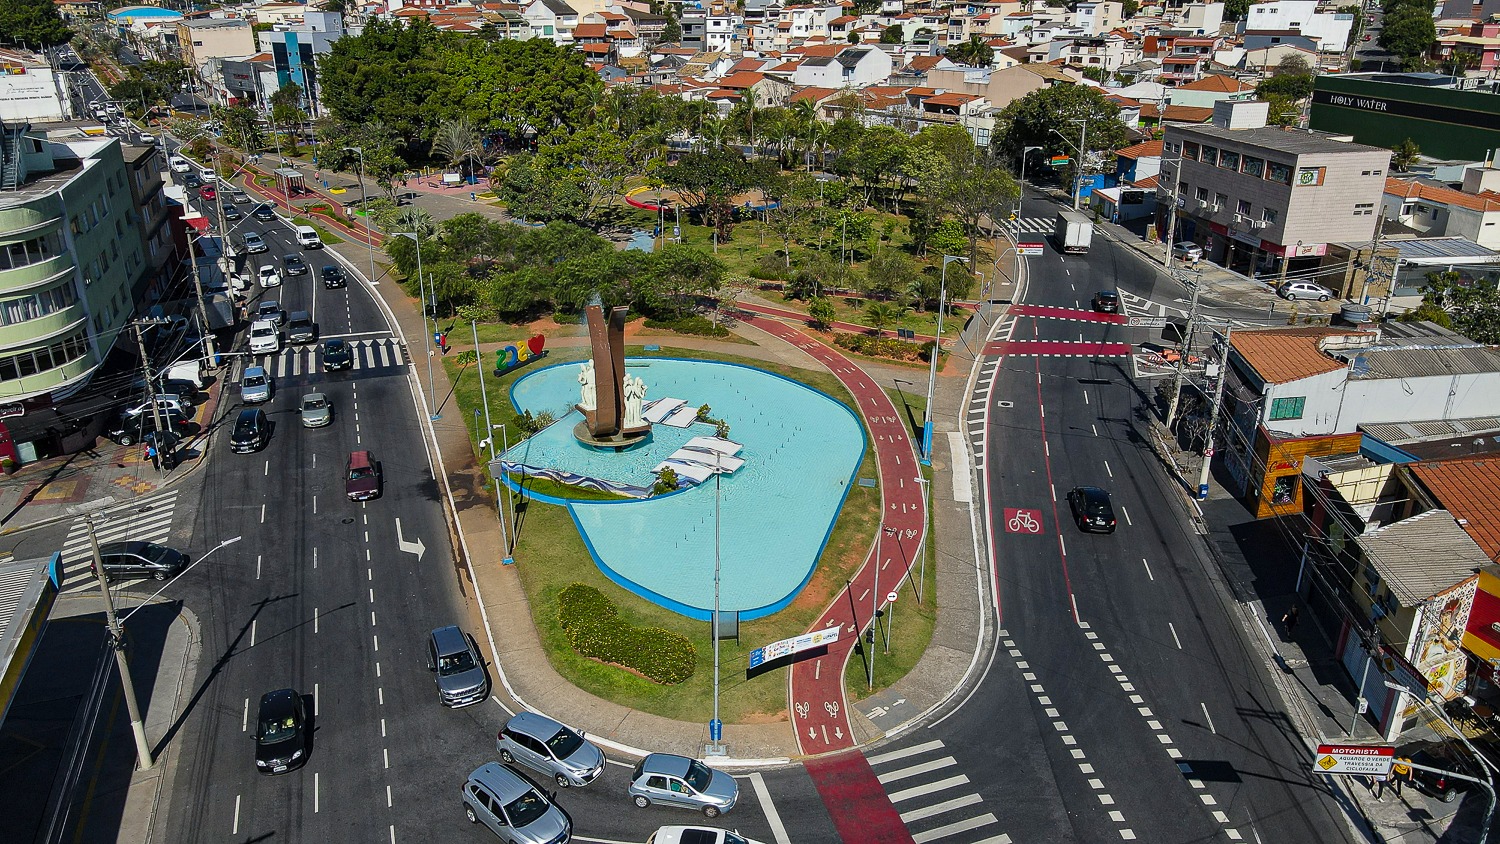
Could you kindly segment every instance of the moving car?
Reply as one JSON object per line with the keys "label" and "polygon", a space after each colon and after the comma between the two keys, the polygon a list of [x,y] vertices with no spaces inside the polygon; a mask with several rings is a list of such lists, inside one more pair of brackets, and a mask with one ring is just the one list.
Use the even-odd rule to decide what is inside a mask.
{"label": "moving car", "polygon": [[274,222],[277,216],[274,208],[268,204],[263,204],[256,207],[253,213],[254,218],[263,222]]}
{"label": "moving car", "polygon": [[706,817],[712,818],[732,809],[738,801],[738,785],[732,776],[722,771],[711,769],[700,761],[677,755],[654,753],[644,758],[634,769],[628,791],[637,806],[642,808],[657,804],[701,810]]}
{"label": "moving car", "polygon": [[241,383],[241,398],[246,403],[263,403],[271,400],[273,393],[273,381],[265,368],[260,366],[251,366],[246,368]]}
{"label": "moving car", "polygon": [[319,249],[323,248],[323,244],[317,232],[313,227],[304,225],[295,226],[295,237],[298,244],[304,249]]}
{"label": "moving car", "polygon": [[233,189],[231,192],[231,200],[236,203],[249,204],[251,200],[250,196],[244,191],[240,189]]}
{"label": "moving car", "polygon": [[661,826],[647,838],[647,844],[758,844],[760,843],[740,836],[737,832],[710,827],[692,826]]}
{"label": "moving car", "polygon": [[159,544],[141,541],[107,542],[100,546],[99,557],[106,580],[111,580],[115,577],[124,575],[150,578],[159,581],[175,575],[187,566],[188,558],[181,552]]}
{"label": "moving car", "polygon": [[239,208],[234,203],[221,203],[220,209],[221,213],[226,221],[233,221],[241,219],[243,215]]}
{"label": "moving car", "polygon": [[1120,300],[1118,292],[1113,290],[1098,291],[1093,298],[1092,303],[1093,310],[1106,313],[1118,313],[1120,308]]}
{"label": "moving car", "polygon": [[278,300],[263,300],[258,305],[256,313],[256,319],[261,320],[270,321],[279,328],[285,320],[285,312],[280,308]]}
{"label": "moving car", "polygon": [[1080,530],[1087,532],[1113,533],[1116,527],[1116,521],[1109,495],[1105,490],[1095,487],[1075,487],[1066,495],[1075,523]]}
{"label": "moving car", "polygon": [[182,182],[184,187],[190,189],[197,189],[203,187],[203,181],[195,173],[187,173],[183,178]]}
{"label": "moving car", "polygon": [[199,197],[202,201],[211,202],[217,200],[217,191],[213,186],[205,184],[199,191]]}
{"label": "moving car", "polygon": [[483,701],[488,693],[488,676],[478,650],[471,638],[455,625],[432,629],[429,640],[428,669],[434,673],[441,703],[445,706],[456,708]]}
{"label": "moving car", "polygon": [[572,822],[570,816],[521,776],[498,762],[489,762],[472,771],[462,789],[462,797],[466,815],[471,823],[481,823],[503,839],[514,844],[564,844],[571,839]]}
{"label": "moving car", "polygon": [[1197,244],[1190,241],[1183,241],[1175,244],[1172,248],[1172,256],[1174,259],[1195,262],[1200,261],[1203,256],[1203,252],[1202,247]]}
{"label": "moving car", "polygon": [[256,320],[251,326],[249,338],[249,351],[254,354],[274,354],[280,351],[281,345],[280,333],[275,323],[265,320]]}
{"label": "moving car", "polygon": [[351,369],[353,360],[351,349],[343,339],[334,338],[324,341],[322,349],[322,361],[325,370]]}
{"label": "moving car", "polygon": [[174,155],[168,158],[169,169],[174,173],[179,174],[185,174],[190,172],[192,168],[191,163],[183,157]]}
{"label": "moving car", "polygon": [[1300,298],[1309,299],[1315,299],[1321,302],[1328,301],[1331,297],[1331,292],[1317,283],[1292,281],[1282,284],[1277,291],[1278,295],[1289,300],[1294,301]]}
{"label": "moving car", "polygon": [[380,467],[369,450],[351,451],[346,467],[345,478],[346,495],[353,501],[363,501],[378,498],[382,491],[383,480]]}
{"label": "moving car", "polygon": [[497,734],[497,751],[502,761],[508,764],[519,762],[552,777],[559,787],[585,786],[597,779],[604,769],[605,757],[598,747],[584,739],[583,735],[552,719],[534,712],[522,711],[511,718]]}
{"label": "moving car", "polygon": [[265,693],[260,699],[255,737],[255,763],[258,771],[264,774],[284,773],[302,766],[307,761],[311,733],[305,708],[301,695],[295,689],[287,688]]}
{"label": "moving car", "polygon": [[326,289],[333,289],[346,287],[347,281],[344,271],[338,265],[324,265],[320,270],[320,274],[324,285]]}
{"label": "moving car", "polygon": [[321,393],[311,393],[304,396],[301,403],[301,415],[302,425],[307,428],[313,428],[326,426],[331,423],[333,416],[333,409],[326,396]]}
{"label": "moving car", "polygon": [[288,342],[294,344],[315,343],[317,336],[317,326],[306,311],[294,311],[288,321],[286,334]]}
{"label": "moving car", "polygon": [[282,285],[282,280],[280,274],[273,265],[263,265],[259,267],[257,278],[260,285],[264,288],[276,287]]}
{"label": "moving car", "polygon": [[198,176],[206,183],[212,183],[217,182],[218,178],[217,174],[213,168],[205,167],[200,169]]}
{"label": "moving car", "polygon": [[240,411],[231,434],[230,445],[233,453],[248,453],[260,450],[268,443],[270,433],[268,420],[263,410],[256,408],[248,408]]}
{"label": "moving car", "polygon": [[[252,254],[261,253],[268,251],[268,247],[261,235],[257,232],[253,231],[246,231],[243,235],[243,239],[245,247],[245,251]],[[260,211],[258,209],[255,215],[259,218]]]}
{"label": "moving car", "polygon": [[286,275],[291,276],[296,276],[303,275],[308,273],[308,266],[300,254],[293,253],[283,256],[282,261]]}

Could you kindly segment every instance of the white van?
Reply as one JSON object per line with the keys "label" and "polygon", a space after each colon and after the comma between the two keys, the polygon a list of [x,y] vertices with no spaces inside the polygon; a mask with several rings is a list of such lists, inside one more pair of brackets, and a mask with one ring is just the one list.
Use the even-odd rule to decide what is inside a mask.
{"label": "white van", "polygon": [[296,226],[296,242],[304,249],[319,249],[324,247],[316,230],[309,226]]}
{"label": "white van", "polygon": [[170,157],[168,161],[170,170],[175,173],[182,174],[190,172],[192,168],[191,163],[183,157],[174,155]]}
{"label": "white van", "polygon": [[274,354],[279,352],[281,347],[281,338],[276,324],[268,320],[257,320],[252,323],[249,338],[249,349],[252,354]]}
{"label": "white van", "polygon": [[167,381],[181,381],[191,383],[200,390],[204,388],[206,381],[203,372],[203,360],[187,360],[172,364],[162,372],[162,380]]}

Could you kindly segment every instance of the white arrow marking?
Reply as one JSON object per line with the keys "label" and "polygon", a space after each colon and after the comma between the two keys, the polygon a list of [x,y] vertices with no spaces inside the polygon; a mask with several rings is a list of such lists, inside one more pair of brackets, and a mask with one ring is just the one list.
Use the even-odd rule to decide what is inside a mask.
{"label": "white arrow marking", "polygon": [[810,740],[815,740],[817,735],[817,734],[814,728],[810,726],[808,731]]}
{"label": "white arrow marking", "polygon": [[906,698],[900,698],[892,704],[893,707],[901,705],[906,702]]}
{"label": "white arrow marking", "polygon": [[415,554],[420,562],[425,554],[425,547],[419,536],[415,542],[407,542],[402,535],[401,522],[399,518],[395,518],[395,522],[398,536],[398,545],[401,551]]}
{"label": "white arrow marking", "polygon": [[842,734],[841,727],[836,727],[834,732],[836,739],[842,740]]}

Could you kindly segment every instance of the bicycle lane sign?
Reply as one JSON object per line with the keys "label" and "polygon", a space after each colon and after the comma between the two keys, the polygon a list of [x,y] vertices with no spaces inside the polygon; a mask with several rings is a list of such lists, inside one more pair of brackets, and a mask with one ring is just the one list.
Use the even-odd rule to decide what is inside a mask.
{"label": "bicycle lane sign", "polygon": [[1038,534],[1042,533],[1042,514],[1040,510],[1021,508],[1005,508],[1005,529],[1007,533]]}

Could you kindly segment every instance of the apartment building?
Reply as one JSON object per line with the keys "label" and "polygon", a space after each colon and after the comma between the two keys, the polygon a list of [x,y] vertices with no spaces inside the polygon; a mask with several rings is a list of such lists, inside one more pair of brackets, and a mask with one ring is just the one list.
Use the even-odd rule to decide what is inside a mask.
{"label": "apartment building", "polygon": [[272,54],[278,87],[283,87],[290,83],[298,85],[304,93],[304,105],[312,116],[321,116],[321,90],[317,82],[316,61],[331,51],[332,45],[344,36],[345,31],[341,14],[335,12],[305,11],[300,22],[280,25],[273,31],[259,33],[259,50]]}
{"label": "apartment building", "polygon": [[1241,27],[1241,32],[1292,31],[1317,38],[1320,52],[1339,53],[1347,50],[1354,23],[1354,15],[1346,12],[1319,11],[1319,0],[1269,0],[1251,5]]}
{"label": "apartment building", "polygon": [[191,68],[198,69],[210,59],[251,55],[256,52],[254,33],[251,22],[241,19],[224,19],[206,18],[178,21],[177,26],[177,38],[182,61]]}
{"label": "apartment building", "polygon": [[[1326,133],[1266,126],[1267,103],[1260,101],[1223,101],[1216,103],[1210,125],[1167,125],[1164,137],[1164,154],[1158,189],[1158,226],[1171,242],[1191,240],[1203,245],[1207,259],[1247,275],[1284,276],[1302,258],[1315,265],[1331,242],[1365,242],[1373,237],[1391,155],[1387,149],[1342,141]],[[1175,234],[1167,228],[1175,193],[1176,209]]]}

